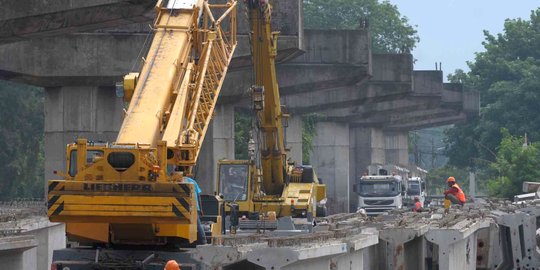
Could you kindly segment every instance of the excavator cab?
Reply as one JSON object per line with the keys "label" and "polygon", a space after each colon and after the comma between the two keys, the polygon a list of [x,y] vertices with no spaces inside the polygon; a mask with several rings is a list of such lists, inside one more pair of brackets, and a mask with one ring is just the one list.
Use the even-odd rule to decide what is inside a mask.
{"label": "excavator cab", "polygon": [[249,180],[254,178],[254,171],[255,167],[247,160],[221,160],[218,165],[219,171],[217,185],[218,192],[226,203],[234,203],[238,204],[240,212],[246,212],[253,211],[253,207],[250,199],[253,197],[252,188],[252,181]]}

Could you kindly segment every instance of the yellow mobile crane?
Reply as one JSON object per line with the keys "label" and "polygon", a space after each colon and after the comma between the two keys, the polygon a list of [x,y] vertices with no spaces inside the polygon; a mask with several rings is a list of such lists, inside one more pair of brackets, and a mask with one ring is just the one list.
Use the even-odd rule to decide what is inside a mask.
{"label": "yellow mobile crane", "polygon": [[[48,216],[52,222],[65,222],[68,240],[91,245],[137,245],[166,246],[172,243],[193,243],[197,238],[197,214],[196,198],[193,184],[183,182],[183,176],[190,176],[196,161],[223,82],[236,45],[236,0],[222,1],[218,4],[211,4],[206,0],[160,0],[155,7],[157,16],[153,25],[154,37],[140,73],[131,73],[125,76],[122,84],[117,86],[124,94],[124,100],[130,103],[115,143],[95,143],[82,138],[67,146],[67,172],[57,174],[64,179],[48,181]],[[217,213],[212,233],[218,235],[221,231],[220,218]],[[219,10],[220,17],[214,17],[214,10]]]}
{"label": "yellow mobile crane", "polygon": [[250,148],[251,155],[250,160],[223,160],[219,162],[218,184],[217,189],[231,206],[231,224],[236,225],[233,219],[240,214],[256,219],[269,214],[279,217],[289,216],[296,217],[307,217],[325,214],[326,185],[320,184],[312,168],[307,166],[297,166],[292,162],[288,162],[284,142],[284,135],[282,119],[289,116],[282,111],[280,100],[280,95],[276,75],[275,60],[277,53],[277,44],[278,32],[271,32],[271,16],[272,8],[267,0],[245,0],[251,29],[251,35],[250,39],[255,80],[255,84],[251,89],[253,108],[256,115],[257,143],[251,143]]}

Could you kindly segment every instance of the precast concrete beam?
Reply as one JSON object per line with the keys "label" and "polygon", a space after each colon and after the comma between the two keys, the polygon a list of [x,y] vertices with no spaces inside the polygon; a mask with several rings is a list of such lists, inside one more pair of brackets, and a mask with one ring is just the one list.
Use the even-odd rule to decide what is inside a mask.
{"label": "precast concrete beam", "polygon": [[440,108],[429,109],[425,110],[414,110],[407,112],[402,113],[380,114],[374,115],[370,117],[363,119],[359,119],[350,123],[355,126],[370,127],[393,126],[391,125],[401,124],[409,122],[417,122],[422,121],[428,119],[432,119],[449,116],[450,115],[454,115],[458,112],[448,109],[444,109]]}
{"label": "precast concrete beam", "polygon": [[354,121],[359,119],[363,119],[379,115],[387,115],[393,113],[403,113],[420,110],[424,110],[438,108],[441,106],[439,100],[429,97],[416,97],[410,95],[400,99],[397,98],[380,102],[372,102],[361,105],[355,105],[343,108],[331,108],[321,111],[320,114],[324,115],[325,119],[340,121]]}
{"label": "precast concrete beam", "polygon": [[448,228],[430,228],[425,235],[426,240],[437,245],[438,249],[438,265],[440,270],[468,269],[472,270],[476,269],[476,258],[477,232],[481,229],[489,226],[489,222],[483,219],[469,220],[465,219]]}
{"label": "precast concrete beam", "polygon": [[404,122],[384,127],[384,131],[406,131],[417,130],[427,128],[447,125],[461,123],[466,121],[467,117],[465,113],[461,112],[454,115],[447,116],[436,118],[430,118],[422,120],[408,122]]}
{"label": "precast concrete beam", "polygon": [[508,213],[495,210],[491,213],[498,225],[509,229],[504,231],[508,240],[505,244],[510,245],[511,255],[512,253],[511,264],[514,269],[530,269],[531,267],[540,265],[540,256],[537,251],[536,237],[537,223],[536,225],[537,215],[530,215],[524,212]]}
{"label": "precast concrete beam", "polygon": [[512,269],[512,260],[510,252],[510,248],[507,243],[508,241],[503,234],[504,230],[495,223],[490,223],[489,228],[480,229],[477,234],[477,242],[476,251],[477,255],[476,264],[476,269]]}
{"label": "precast concrete beam", "polygon": [[[114,86],[116,81],[120,81],[125,74],[137,70],[147,49],[145,42],[148,34],[142,33],[83,33],[37,39],[0,46],[0,54],[3,60],[0,64],[0,79],[10,80],[43,87],[82,86]],[[298,51],[298,37],[287,36],[279,39],[278,44],[282,50],[278,51],[278,58],[288,58],[292,52]],[[241,47],[235,51],[231,65],[231,69],[245,65],[251,66],[251,58],[246,64],[241,55],[250,54],[250,49]],[[250,73],[243,72],[235,77],[233,72],[229,72],[225,84],[233,78],[242,78],[246,83],[241,87],[234,87],[230,90],[241,88],[245,92],[252,83]],[[239,44],[248,44],[247,36],[239,37]],[[222,89],[226,91],[226,86]]]}
{"label": "precast concrete beam", "polygon": [[0,238],[0,250],[1,252],[12,251],[22,251],[36,247],[38,244],[37,239],[36,241],[35,236],[31,235],[24,235],[20,236],[16,236],[4,237]]}
{"label": "precast concrete beam", "polygon": [[[309,64],[286,63],[278,65],[276,70],[281,97],[303,93],[312,93],[324,90],[354,85],[367,78],[364,67],[342,64]],[[254,83],[253,78],[253,72],[251,68],[243,68],[229,71],[223,85],[223,89],[220,95],[218,102],[222,104],[236,103],[249,100],[249,87]]]}
{"label": "precast concrete beam", "polygon": [[38,268],[37,259],[37,247],[39,243],[33,235],[27,235],[23,236],[18,236],[4,237],[0,238],[0,264],[3,269],[37,269],[41,270],[43,268]]}
{"label": "precast concrete beam", "polygon": [[424,270],[425,265],[424,262],[426,249],[425,251],[424,235],[428,230],[429,226],[426,224],[411,224],[411,226],[404,228],[383,228],[379,233],[379,238],[386,242],[385,251],[386,249],[386,270]]}
{"label": "precast concrete beam", "polygon": [[200,262],[208,268],[206,269],[242,269],[236,266],[243,264],[247,261],[247,257],[249,253],[253,251],[264,247],[263,244],[254,244],[252,245],[242,245],[241,247],[225,246],[204,245],[200,245],[193,251],[192,258]]}
{"label": "precast concrete beam", "polygon": [[29,39],[87,31],[124,25],[142,22],[151,21],[154,16],[151,8],[156,5],[154,1],[139,0],[81,1],[55,1],[46,5],[42,1],[30,0],[24,0],[22,1],[10,1],[10,3],[2,5],[5,11],[0,14],[0,44],[27,40]]}
{"label": "precast concrete beam", "polygon": [[323,91],[299,93],[292,95],[285,95],[283,98],[284,102],[288,107],[291,112],[299,114],[306,114],[318,112],[324,115],[324,110],[342,107],[354,106],[376,102],[388,101],[405,97],[410,91],[410,84],[404,83],[368,82],[362,82],[354,86],[348,86],[322,90]]}
{"label": "precast concrete beam", "polygon": [[364,269],[364,253],[366,249],[378,243],[378,239],[376,235],[368,234],[362,234],[351,237],[349,240],[316,243],[303,245],[298,247],[269,247],[253,251],[248,256],[247,260],[268,270],[285,270],[289,269],[308,270],[347,269]]}

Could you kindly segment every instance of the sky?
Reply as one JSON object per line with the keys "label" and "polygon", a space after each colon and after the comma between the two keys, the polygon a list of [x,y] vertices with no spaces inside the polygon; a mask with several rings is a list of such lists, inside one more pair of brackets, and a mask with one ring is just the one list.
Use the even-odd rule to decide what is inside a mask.
{"label": "sky", "polygon": [[407,16],[411,25],[417,25],[417,29],[420,40],[413,52],[413,57],[417,60],[415,64],[415,70],[435,70],[435,62],[441,62],[445,78],[450,73],[457,69],[469,70],[466,61],[474,60],[475,52],[485,51],[482,45],[484,39],[483,30],[487,30],[492,34],[503,32],[505,18],[518,18],[529,19],[531,10],[540,7],[540,0],[389,0],[392,4],[396,5],[402,16]]}

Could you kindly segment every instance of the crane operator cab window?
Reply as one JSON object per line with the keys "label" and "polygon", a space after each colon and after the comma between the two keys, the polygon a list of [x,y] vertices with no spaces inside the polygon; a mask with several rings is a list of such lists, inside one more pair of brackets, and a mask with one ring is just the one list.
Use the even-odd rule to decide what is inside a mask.
{"label": "crane operator cab window", "polygon": [[219,192],[223,195],[225,201],[245,201],[247,198],[247,193],[248,171],[249,169],[247,164],[220,164]]}
{"label": "crane operator cab window", "polygon": [[[73,177],[77,174],[77,150],[72,150],[70,153],[69,171],[69,175]],[[91,164],[95,162],[98,158],[103,158],[104,152],[101,150],[87,150],[87,159],[86,157],[87,164]]]}

